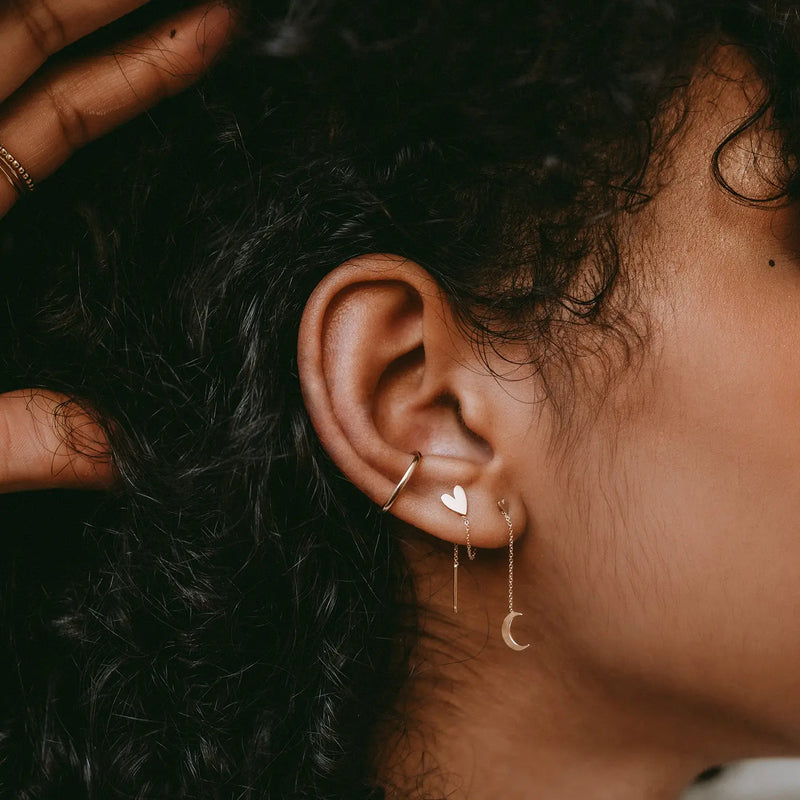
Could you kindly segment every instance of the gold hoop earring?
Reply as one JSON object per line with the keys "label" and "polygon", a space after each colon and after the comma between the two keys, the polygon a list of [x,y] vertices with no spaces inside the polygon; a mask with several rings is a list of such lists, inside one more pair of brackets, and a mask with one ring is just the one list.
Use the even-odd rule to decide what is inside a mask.
{"label": "gold hoop earring", "polygon": [[400,494],[408,483],[422,458],[422,455],[418,450],[414,455],[411,463],[401,478],[388,499],[381,509],[382,512],[388,512]]}
{"label": "gold hoop earring", "polygon": [[[442,503],[450,510],[461,516],[465,526],[467,553],[469,560],[474,560],[476,553],[470,542],[470,525],[467,513],[468,508],[466,494],[462,486],[456,484],[452,495],[446,493],[440,496]],[[453,567],[454,571],[453,580],[453,611],[457,613],[459,550],[459,545],[454,543]]]}
{"label": "gold hoop earring", "polygon": [[510,649],[517,651],[521,651],[527,649],[531,644],[521,645],[515,641],[511,632],[511,626],[514,619],[523,613],[513,611],[513,526],[508,511],[508,506],[505,500],[502,499],[497,502],[498,507],[506,522],[509,530],[509,561],[508,584],[508,598],[509,612],[504,619],[502,624],[501,633],[503,640]]}

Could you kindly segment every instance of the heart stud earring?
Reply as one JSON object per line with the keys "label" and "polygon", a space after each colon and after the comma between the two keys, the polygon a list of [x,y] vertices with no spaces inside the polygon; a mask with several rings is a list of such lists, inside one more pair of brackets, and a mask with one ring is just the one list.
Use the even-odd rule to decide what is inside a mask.
{"label": "heart stud earring", "polygon": [[[470,542],[470,524],[467,515],[468,507],[466,493],[462,486],[456,485],[453,490],[452,495],[446,493],[441,495],[441,501],[448,509],[460,515],[464,523],[466,531],[466,544],[468,557],[471,561],[475,559],[475,551]],[[458,544],[454,542],[454,555],[453,566],[454,570],[453,585],[453,610],[457,613],[459,550]]]}

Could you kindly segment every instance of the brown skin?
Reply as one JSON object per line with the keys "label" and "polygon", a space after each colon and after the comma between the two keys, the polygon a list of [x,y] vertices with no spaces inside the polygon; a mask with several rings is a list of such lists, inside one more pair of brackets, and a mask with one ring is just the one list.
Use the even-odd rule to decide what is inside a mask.
{"label": "brown skin", "polygon": [[[306,309],[299,340],[300,374],[309,413],[325,447],[346,475],[377,503],[382,504],[418,449],[424,460],[392,509],[417,581],[423,636],[414,658],[418,676],[407,687],[399,710],[410,717],[411,737],[380,732],[378,769],[384,780],[404,788],[416,785],[457,798],[669,800],[707,765],[745,757],[800,754],[800,594],[797,577],[800,550],[800,266],[796,254],[797,207],[759,209],[736,203],[716,185],[709,167],[714,147],[748,111],[759,89],[742,57],[728,49],[717,54],[716,67],[735,82],[701,70],[695,78],[689,118],[663,173],[664,187],[644,213],[625,220],[626,267],[642,289],[639,307],[650,334],[635,369],[620,370],[602,405],[579,408],[577,418],[592,417],[574,448],[552,448],[556,420],[537,376],[518,369],[510,382],[492,377],[456,325],[436,285],[422,268],[388,255],[367,255],[339,267],[318,286]],[[457,482],[466,488],[476,561],[468,563],[461,548],[459,614],[451,613],[452,542],[464,543],[463,521],[438,499]],[[499,497],[507,498],[518,536],[515,552],[515,637],[533,646],[514,653],[500,639],[500,623],[507,610],[507,528],[495,506]],[[744,190],[759,191],[750,151],[735,149],[725,167]],[[602,374],[588,361],[585,375]]]}
{"label": "brown skin", "polygon": [[[0,7],[0,50],[4,55],[4,68],[0,77],[0,143],[40,182],[54,172],[75,150],[130,120],[166,97],[181,91],[202,75],[229,38],[234,25],[231,11],[219,2],[206,3],[161,22],[155,28],[104,52],[52,68],[47,60],[59,50],[141,6],[146,0],[15,0]],[[114,481],[113,472],[102,432],[78,403],[47,392],[16,391],[0,396],[0,492],[57,487],[107,488]],[[0,217],[4,216],[20,197],[9,181],[0,176]],[[65,430],[73,433],[65,440]]]}
{"label": "brown skin", "polygon": [[[749,104],[743,86],[711,78],[699,82],[689,123],[671,164],[669,182],[645,215],[629,220],[629,270],[656,274],[642,304],[653,333],[639,370],[622,374],[576,450],[553,451],[554,421],[537,377],[519,369],[504,383],[488,373],[451,317],[437,286],[421,268],[387,256],[365,256],[332,272],[309,301],[299,341],[301,377],[308,408],[323,442],[342,470],[374,500],[382,504],[418,448],[426,457],[393,509],[418,586],[424,636],[415,657],[420,673],[402,698],[415,735],[399,739],[385,732],[378,767],[386,781],[409,785],[428,767],[434,767],[435,789],[474,798],[671,798],[703,766],[737,757],[800,752],[800,693],[794,665],[800,655],[800,593],[797,586],[800,446],[798,356],[800,341],[800,268],[793,254],[795,209],[760,211],[735,204],[718,190],[708,171],[709,152]],[[42,3],[21,1],[0,13],[0,39],[12,65],[0,79],[0,141],[41,181],[77,147],[188,84],[222,45],[231,26],[229,13],[215,4],[168,21],[129,48],[136,56],[102,55],[49,72],[45,54],[132,9],[134,3],[50,2],[62,24],[22,25],[26,14],[41,14]],[[64,443],[58,396],[20,391],[0,397],[0,490],[108,484],[114,479],[107,459],[82,457]],[[521,654],[510,651],[498,637],[506,605],[506,526],[495,505],[505,496],[517,531],[515,583],[516,637],[533,645]],[[462,559],[458,616],[451,610],[452,542],[463,543],[463,524],[438,498],[457,482],[466,488],[477,561]],[[78,449],[103,452],[102,435],[74,404],[69,428],[79,430]],[[17,198],[10,186],[0,180],[0,208],[4,214]],[[61,42],[46,31],[66,31]]]}

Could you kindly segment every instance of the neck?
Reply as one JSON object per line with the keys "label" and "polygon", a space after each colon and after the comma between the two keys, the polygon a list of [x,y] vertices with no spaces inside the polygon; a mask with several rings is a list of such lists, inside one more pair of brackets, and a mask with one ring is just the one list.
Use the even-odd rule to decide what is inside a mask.
{"label": "neck", "polygon": [[[459,566],[459,613],[452,611],[452,564],[442,552],[422,554],[419,539],[411,540],[410,558],[420,601],[420,640],[412,660],[411,676],[397,705],[395,719],[377,732],[378,778],[390,798],[434,797],[521,800],[528,798],[604,800],[675,800],[698,773],[711,765],[754,753],[731,740],[731,722],[700,706],[657,695],[641,685],[606,676],[601,680],[562,649],[557,626],[547,626],[543,610],[525,609],[525,623],[514,629],[515,638],[532,646],[519,653],[508,648],[500,636],[500,624],[508,610],[504,592],[502,562],[505,554],[482,551],[479,561]],[[397,717],[403,719],[402,734],[398,733]]]}

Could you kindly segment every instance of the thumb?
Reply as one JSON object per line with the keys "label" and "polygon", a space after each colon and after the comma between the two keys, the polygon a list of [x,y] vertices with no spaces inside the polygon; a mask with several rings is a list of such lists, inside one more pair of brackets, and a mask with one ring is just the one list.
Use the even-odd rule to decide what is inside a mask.
{"label": "thumb", "polygon": [[21,390],[0,395],[0,493],[39,489],[62,488],[104,489],[113,486],[114,474],[107,441],[103,430],[78,401],[67,396],[41,390]]}

